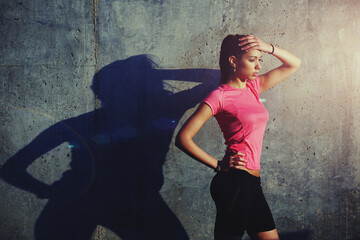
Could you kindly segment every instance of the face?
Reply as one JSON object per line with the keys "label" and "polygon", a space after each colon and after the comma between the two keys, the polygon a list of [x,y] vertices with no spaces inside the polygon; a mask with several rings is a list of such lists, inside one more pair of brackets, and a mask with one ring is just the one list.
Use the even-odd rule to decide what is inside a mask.
{"label": "face", "polygon": [[233,62],[236,64],[236,73],[235,71],[236,76],[240,78],[242,80],[254,80],[258,74],[261,67],[260,62],[262,62],[261,56],[261,52],[258,50],[251,50],[242,55],[240,59],[236,58],[237,59]]}

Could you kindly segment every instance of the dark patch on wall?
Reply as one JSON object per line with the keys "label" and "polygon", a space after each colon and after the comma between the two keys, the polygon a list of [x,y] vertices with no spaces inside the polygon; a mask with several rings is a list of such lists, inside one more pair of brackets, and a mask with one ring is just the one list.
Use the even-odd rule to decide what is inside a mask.
{"label": "dark patch on wall", "polygon": [[[168,70],[159,68],[148,55],[138,55],[107,65],[95,74],[91,88],[101,102],[101,107],[85,114],[58,122],[42,132],[26,146],[6,161],[0,170],[1,178],[12,185],[34,194],[41,199],[49,199],[35,224],[35,238],[60,239],[89,239],[98,224],[110,229],[123,239],[137,239],[141,238],[158,239],[188,239],[187,234],[179,221],[166,204],[159,193],[164,181],[162,169],[175,128],[186,110],[194,106],[212,89],[217,85],[218,71],[203,69]],[[32,176],[25,170],[40,157],[40,166],[54,160],[54,154],[43,157],[50,149],[55,149],[66,141],[71,150],[70,169],[64,172],[59,180],[50,185],[45,184]],[[163,79],[199,82],[198,78],[207,80],[201,84],[184,92],[173,93],[163,89]],[[70,158],[68,153],[63,158]]]}

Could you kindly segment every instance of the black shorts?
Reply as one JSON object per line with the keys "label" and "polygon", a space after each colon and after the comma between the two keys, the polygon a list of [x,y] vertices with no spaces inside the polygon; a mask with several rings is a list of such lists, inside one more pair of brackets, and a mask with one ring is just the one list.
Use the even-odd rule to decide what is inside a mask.
{"label": "black shorts", "polygon": [[236,237],[243,236],[245,231],[250,235],[260,232],[269,231],[275,229],[275,224],[269,207],[265,199],[261,186],[260,177],[254,176],[243,170],[229,170],[231,171],[217,173],[212,180],[210,189],[212,197],[216,205],[217,210],[214,233],[215,233],[215,240],[217,236],[232,236]]}

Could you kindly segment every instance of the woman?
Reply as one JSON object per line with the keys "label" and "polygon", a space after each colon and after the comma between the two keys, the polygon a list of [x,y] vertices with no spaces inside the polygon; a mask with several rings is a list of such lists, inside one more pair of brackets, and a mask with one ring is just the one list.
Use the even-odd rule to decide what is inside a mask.
{"label": "woman", "polygon": [[[251,239],[279,239],[271,213],[263,194],[260,183],[260,159],[263,137],[268,117],[268,113],[259,98],[259,94],[276,85],[298,70],[301,64],[301,60],[287,51],[266,43],[252,35],[229,35],[224,39],[221,47],[220,58],[221,81],[219,86],[203,100],[193,115],[188,119],[179,132],[176,139],[176,145],[193,158],[214,169],[217,173],[212,180],[210,190],[217,209],[214,234],[216,240],[235,239],[241,239],[246,230]],[[193,137],[211,116],[215,117],[223,133],[227,147],[224,158],[219,161],[205,152],[194,143]],[[258,76],[262,52],[271,54],[281,61],[282,65],[264,74]]]}

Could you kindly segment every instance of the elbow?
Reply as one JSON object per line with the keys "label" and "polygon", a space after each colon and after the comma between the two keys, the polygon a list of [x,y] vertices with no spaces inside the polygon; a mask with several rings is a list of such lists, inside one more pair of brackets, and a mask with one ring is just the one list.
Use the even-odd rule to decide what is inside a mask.
{"label": "elbow", "polygon": [[179,148],[180,148],[181,144],[180,140],[179,139],[179,134],[178,134],[175,139],[175,146]]}
{"label": "elbow", "polygon": [[185,145],[184,143],[186,142],[188,138],[184,132],[182,131],[180,131],[177,135],[175,139],[175,146],[182,150],[184,149],[184,145]]}
{"label": "elbow", "polygon": [[294,64],[293,62],[292,66],[295,70],[296,71],[300,68],[301,64],[301,60],[298,58],[297,57],[295,62],[294,60]]}
{"label": "elbow", "polygon": [[290,75],[296,72],[300,68],[301,64],[301,60],[300,59],[296,59],[298,60],[292,62],[292,63],[287,66],[285,66],[289,71]]}
{"label": "elbow", "polygon": [[302,63],[300,59],[298,59],[297,63],[295,67],[296,67],[296,71],[297,70],[301,67],[301,63]]}
{"label": "elbow", "polygon": [[175,140],[175,146],[179,148],[180,149],[182,149],[181,133],[182,132],[179,132],[176,137]]}

